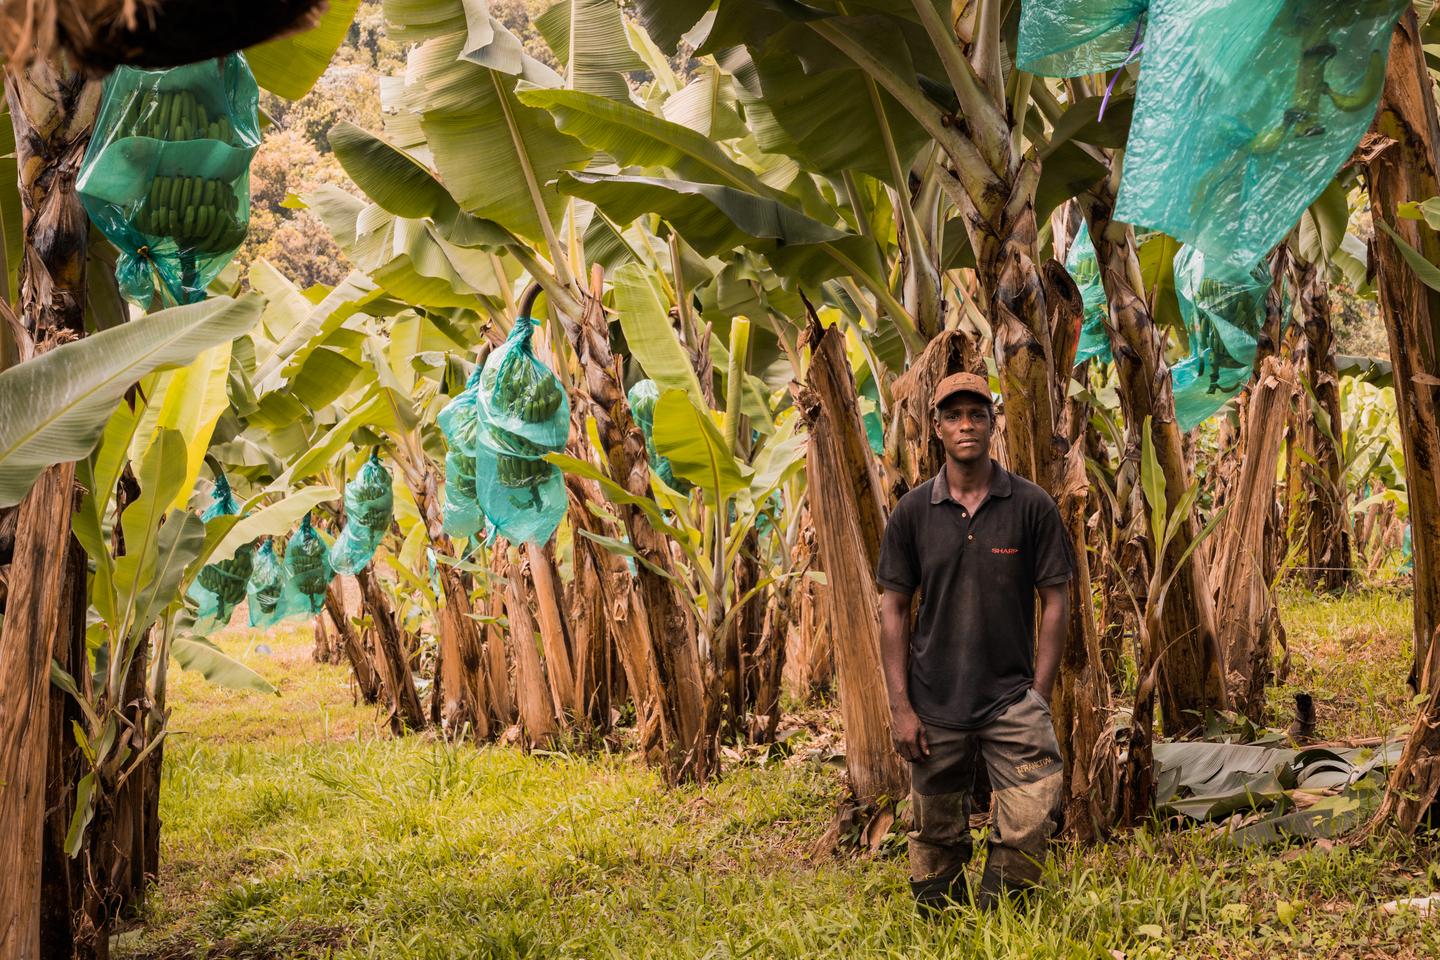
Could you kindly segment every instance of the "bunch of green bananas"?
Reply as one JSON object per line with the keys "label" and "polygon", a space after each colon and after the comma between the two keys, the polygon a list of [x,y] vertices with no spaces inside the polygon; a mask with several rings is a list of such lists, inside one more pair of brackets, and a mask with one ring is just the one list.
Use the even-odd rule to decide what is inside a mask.
{"label": "bunch of green bananas", "polygon": [[513,488],[534,487],[548,478],[551,466],[548,462],[501,454],[497,456],[497,477],[502,485]]}
{"label": "bunch of green bananas", "polygon": [[246,598],[246,582],[252,572],[253,566],[251,549],[247,546],[239,550],[232,559],[206,565],[200,570],[197,578],[201,586],[217,596],[222,604],[232,607]]}
{"label": "bunch of green bananas", "polygon": [[170,141],[209,139],[231,143],[234,130],[229,118],[223,114],[212,119],[205,105],[188,90],[158,91],[154,99],[134,95],[127,104],[118,126],[122,136],[141,136]]}
{"label": "bunch of green bananas", "polygon": [[296,587],[302,593],[313,596],[324,594],[333,575],[328,559],[328,550],[324,542],[312,532],[307,536],[303,528],[292,540],[286,550],[286,562]]}
{"label": "bunch of green bananas", "polygon": [[475,458],[466,456],[456,451],[449,451],[446,456],[446,480],[447,490],[453,490],[454,494],[463,500],[474,501],[477,497],[475,473],[476,469]]}
{"label": "bunch of green bananas", "polygon": [[553,374],[524,355],[514,357],[513,362],[501,363],[487,379],[484,388],[491,393],[493,404],[500,409],[529,423],[541,423],[553,416],[560,407],[563,396]]}
{"label": "bunch of green bananas", "polygon": [[236,218],[237,201],[232,186],[221,180],[179,176],[157,176],[152,180],[149,195],[133,219],[134,227],[149,235],[174,239],[178,245],[210,252],[219,252],[233,249],[243,241],[248,226]]}

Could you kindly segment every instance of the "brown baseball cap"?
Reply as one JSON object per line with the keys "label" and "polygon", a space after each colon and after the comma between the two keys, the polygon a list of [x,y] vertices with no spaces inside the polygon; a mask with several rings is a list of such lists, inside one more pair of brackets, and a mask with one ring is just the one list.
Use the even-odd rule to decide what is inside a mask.
{"label": "brown baseball cap", "polygon": [[950,375],[942,380],[937,386],[932,399],[932,408],[937,408],[947,399],[957,393],[972,393],[991,403],[995,402],[987,378],[971,373],[963,372]]}

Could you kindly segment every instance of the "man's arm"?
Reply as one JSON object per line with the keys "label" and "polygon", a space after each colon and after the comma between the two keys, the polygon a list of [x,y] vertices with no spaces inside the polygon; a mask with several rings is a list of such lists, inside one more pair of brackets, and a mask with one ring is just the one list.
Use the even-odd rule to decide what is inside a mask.
{"label": "man's arm", "polygon": [[886,588],[882,598],[881,621],[881,651],[888,700],[891,712],[892,738],[897,751],[906,761],[917,762],[929,757],[929,749],[923,724],[915,713],[908,694],[908,668],[912,593]]}
{"label": "man's arm", "polygon": [[1068,626],[1068,582],[1037,587],[1040,599],[1041,611],[1034,688],[1047,702],[1051,701],[1053,685],[1057,675]]}

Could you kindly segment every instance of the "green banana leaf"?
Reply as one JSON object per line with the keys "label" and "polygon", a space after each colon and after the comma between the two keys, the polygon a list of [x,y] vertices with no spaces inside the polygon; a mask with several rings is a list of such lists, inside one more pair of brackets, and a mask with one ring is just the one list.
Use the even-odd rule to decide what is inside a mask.
{"label": "green banana leaf", "polygon": [[533,21],[535,26],[566,71],[568,88],[617,100],[629,100],[630,93],[625,74],[646,69],[646,65],[629,44],[619,5],[612,0],[559,0]]}
{"label": "green banana leaf", "polygon": [[356,186],[383,209],[399,217],[445,220],[453,216],[457,206],[450,194],[423,163],[382,137],[364,130],[348,121],[343,121],[330,128],[328,139],[336,158]]}
{"label": "green banana leaf", "polygon": [[45,466],[83,458],[94,448],[116,403],[132,385],[150,372],[187,364],[203,350],[246,333],[260,316],[261,300],[251,295],[239,300],[224,297],[162,311],[62,346],[35,359],[0,373],[0,444],[0,507],[18,504]]}
{"label": "green banana leaf", "polygon": [[248,690],[278,696],[280,692],[256,672],[228,655],[212,644],[197,637],[175,637],[171,644],[171,653],[183,669],[199,672],[210,682],[232,689],[244,691]]}
{"label": "green banana leaf", "polygon": [[[578,141],[558,131],[548,115],[519,101],[515,94],[517,76],[475,65],[461,57],[466,35],[458,32],[435,39],[412,51],[402,103],[403,111],[420,116],[420,128],[433,156],[435,168],[457,202],[465,210],[529,240],[543,242],[564,209],[563,198],[547,183],[558,171],[582,167],[590,162],[594,153]],[[558,79],[531,70],[522,76],[541,85],[559,86]]]}
{"label": "green banana leaf", "polygon": [[359,0],[330,0],[318,24],[311,29],[247,48],[244,53],[259,87],[288,100],[297,100],[309,93],[324,72],[350,28],[359,5]]}
{"label": "green banana leaf", "polygon": [[670,389],[663,391],[655,407],[654,440],[657,453],[669,459],[674,474],[703,489],[711,501],[723,500],[749,487],[753,471],[736,459],[710,414],[696,405],[683,390]]}
{"label": "green banana leaf", "polygon": [[651,211],[670,223],[702,256],[716,256],[741,246],[758,246],[765,253],[781,245],[833,243],[850,235],[813,219],[798,210],[776,200],[721,185],[654,177],[570,172],[559,183],[561,191],[594,202],[616,222],[624,225]]}
{"label": "green banana leaf", "polygon": [[515,93],[521,102],[550,113],[558,129],[597,151],[605,153],[624,167],[662,167],[672,171],[678,179],[724,184],[749,193],[780,199],[785,195],[766,186],[759,176],[734,160],[710,138],[686,126],[655,115],[636,106],[573,90],[522,87]]}
{"label": "green banana leaf", "polygon": [[688,354],[679,341],[671,323],[668,303],[661,290],[656,272],[633,263],[620,268],[613,278],[615,305],[630,354],[634,356],[650,379],[654,380],[661,390],[680,389],[699,403],[703,403],[703,393]]}
{"label": "green banana leaf", "polygon": [[633,7],[634,13],[648,34],[666,54],[673,55],[681,38],[703,17],[711,5],[712,0],[634,0]]}

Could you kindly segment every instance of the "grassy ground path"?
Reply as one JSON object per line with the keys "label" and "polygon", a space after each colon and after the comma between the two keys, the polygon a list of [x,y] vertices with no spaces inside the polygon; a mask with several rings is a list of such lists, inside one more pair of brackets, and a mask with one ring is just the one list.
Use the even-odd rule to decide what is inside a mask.
{"label": "grassy ground path", "polygon": [[[815,761],[742,766],[707,788],[667,791],[629,756],[527,756],[507,747],[450,747],[429,737],[389,738],[373,709],[351,706],[346,670],[310,663],[308,628],[257,638],[235,633],[222,642],[281,688],[279,699],[219,690],[185,673],[174,682],[174,729],[165,757],[163,871],[143,922],[114,942],[119,958],[623,958],[1075,957],[1440,957],[1440,918],[1385,915],[1378,902],[1440,890],[1436,849],[1404,842],[1243,853],[1223,848],[1205,831],[1147,830],[1099,848],[1062,851],[1033,910],[926,924],[913,919],[899,844],[872,858],[814,861],[807,850],[825,828],[840,786],[835,768]],[[1378,594],[1337,601],[1286,598],[1292,663],[1289,681],[1275,699],[1302,688],[1316,692],[1323,735],[1377,736],[1406,715],[1407,602]]]}

